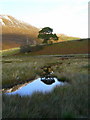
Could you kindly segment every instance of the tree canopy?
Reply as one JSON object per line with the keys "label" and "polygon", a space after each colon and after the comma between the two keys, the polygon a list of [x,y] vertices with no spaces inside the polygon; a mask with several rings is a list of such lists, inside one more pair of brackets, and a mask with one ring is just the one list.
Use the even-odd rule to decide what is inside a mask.
{"label": "tree canopy", "polygon": [[49,39],[50,40],[58,40],[58,39],[57,35],[52,33],[53,31],[53,29],[49,27],[44,27],[43,29],[39,31],[38,39],[39,38],[44,39],[43,43],[47,43]]}
{"label": "tree canopy", "polygon": [[38,32],[40,33],[38,34],[52,34],[53,30],[52,28],[46,27],[44,28]]}

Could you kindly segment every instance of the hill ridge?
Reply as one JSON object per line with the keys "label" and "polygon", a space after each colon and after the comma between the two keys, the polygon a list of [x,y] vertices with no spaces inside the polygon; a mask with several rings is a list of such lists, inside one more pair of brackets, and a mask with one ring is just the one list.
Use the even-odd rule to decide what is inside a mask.
{"label": "hill ridge", "polygon": [[[0,21],[2,28],[2,33],[0,33],[1,36],[2,34],[2,49],[7,49],[22,46],[20,45],[29,44],[36,44],[40,42],[41,41],[37,39],[37,37],[39,30],[38,28],[26,23],[22,21],[18,20],[15,18],[9,15],[0,15]],[[27,42],[28,40],[28,43]]]}

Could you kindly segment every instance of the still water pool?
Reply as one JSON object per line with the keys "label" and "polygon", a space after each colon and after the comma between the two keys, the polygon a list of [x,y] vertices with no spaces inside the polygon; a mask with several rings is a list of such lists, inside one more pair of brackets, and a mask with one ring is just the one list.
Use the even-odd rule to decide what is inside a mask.
{"label": "still water pool", "polygon": [[57,86],[60,86],[61,84],[61,86],[65,84],[64,82],[61,82],[56,79],[58,78],[54,78],[54,82],[50,84],[45,84],[45,82],[41,81],[41,78],[39,78],[29,83],[25,86],[18,88],[16,91],[7,93],[5,94],[10,95],[14,95],[18,94],[22,96],[29,95],[31,95],[35,92],[41,92],[45,93],[50,92]]}

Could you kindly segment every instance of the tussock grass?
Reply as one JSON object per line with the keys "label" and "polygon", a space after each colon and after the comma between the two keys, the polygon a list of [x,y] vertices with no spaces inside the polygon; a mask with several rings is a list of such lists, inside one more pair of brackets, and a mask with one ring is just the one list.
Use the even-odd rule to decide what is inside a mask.
{"label": "tussock grass", "polygon": [[17,58],[13,57],[5,57],[4,59],[3,57],[2,72],[3,70],[2,75],[2,84],[3,86],[1,87],[6,88],[12,86],[21,82],[25,82],[28,78],[30,80],[34,79],[39,76],[42,72],[41,67],[48,63],[56,61],[55,60],[55,58],[52,58],[54,59],[50,61],[50,57],[49,59],[48,57],[43,59],[44,58],[37,57],[39,58],[33,57],[20,57],[22,58],[16,57]]}
{"label": "tussock grass", "polygon": [[[83,59],[81,63],[81,59],[66,59],[63,60],[59,58],[55,57],[28,57],[22,56],[21,58],[17,57],[13,57],[13,56],[11,57],[6,57],[1,60],[3,60],[2,69],[3,73],[2,71],[2,79],[3,89],[4,87],[6,88],[12,86],[21,82],[24,82],[29,79],[30,80],[35,79],[35,78],[40,76],[42,73],[43,72],[41,68],[46,65],[47,66],[51,65],[54,72],[53,76],[55,76],[59,79],[61,80],[62,78],[64,81],[71,81],[69,80],[72,75],[73,74],[77,73],[77,74],[81,72],[83,73],[87,73],[88,71],[88,69],[84,67],[82,69],[82,66],[88,65],[88,60],[84,58],[81,58]],[[69,78],[70,73],[71,75]],[[68,64],[69,63],[71,64]],[[66,80],[65,79],[66,77]]]}
{"label": "tussock grass", "polygon": [[[6,118],[74,118],[87,117],[88,115],[88,90],[87,85],[88,87],[88,82],[87,75],[82,76],[82,75],[78,76],[77,75],[78,82],[75,83],[75,84],[64,86],[57,87],[50,93],[45,94],[41,93],[35,93],[31,96],[26,96],[22,97],[18,95],[11,96],[3,95],[3,117]],[[72,77],[74,81],[76,75]],[[82,81],[84,82],[81,82]]]}
{"label": "tussock grass", "polygon": [[[45,94],[38,92],[35,93],[31,96],[24,96],[22,97],[18,95],[13,95],[9,96],[3,94],[3,105],[2,103],[3,109],[3,118],[84,118],[88,117],[88,67],[87,69],[88,63],[88,59],[86,58],[74,58],[62,59],[59,57],[37,57],[33,56],[33,57],[22,56],[22,57],[17,56],[13,57],[14,56],[10,57],[7,57],[3,58],[3,61],[12,61],[11,63],[7,63],[3,62],[3,87],[7,87],[6,88],[10,85],[14,85],[14,83],[18,83],[23,80],[25,83],[26,79],[33,79],[34,77],[38,77],[42,74],[42,70],[41,68],[46,65],[46,66],[50,65],[53,69],[54,73],[53,75],[57,77],[58,79],[62,81],[66,81],[70,83],[65,86],[56,87],[52,92]],[[18,75],[20,79],[17,80],[16,77]]]}

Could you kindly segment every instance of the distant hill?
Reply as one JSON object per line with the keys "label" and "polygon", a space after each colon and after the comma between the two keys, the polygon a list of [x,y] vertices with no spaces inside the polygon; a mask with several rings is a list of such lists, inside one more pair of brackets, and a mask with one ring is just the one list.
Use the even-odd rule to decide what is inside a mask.
{"label": "distant hill", "polygon": [[39,29],[33,26],[26,23],[20,21],[11,16],[5,15],[0,15],[0,24],[2,27],[2,49],[7,49],[17,47],[24,44],[35,44],[40,43],[40,40],[37,39],[37,37]]}
{"label": "distant hill", "polygon": [[[39,30],[39,29],[35,27],[24,22],[20,21],[9,15],[0,15],[0,27],[2,27],[2,33],[1,32],[0,30],[0,35],[2,34],[2,42],[0,40],[0,45],[1,47],[1,42],[2,44],[2,49],[8,49],[12,48],[19,47],[22,45],[28,44],[32,45],[33,44],[38,44],[42,43],[43,40],[41,40],[37,38]],[[54,43],[60,42],[63,41],[72,40],[81,39],[79,38],[73,37],[62,34],[58,34],[56,35],[60,38],[59,39],[58,41],[54,41]]]}
{"label": "distant hill", "polygon": [[64,34],[57,34],[58,38],[58,40],[54,41],[55,40],[50,40],[54,43],[55,43],[67,41],[78,40],[82,38],[76,37],[68,36]]}
{"label": "distant hill", "polygon": [[59,37],[58,41],[55,42],[69,41],[72,40],[77,40],[81,38],[77,37],[68,36],[64,34],[57,34],[58,38]]}

